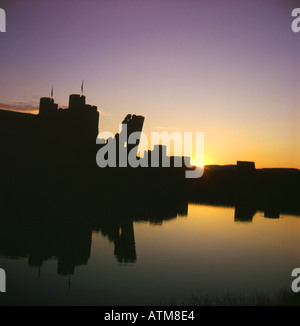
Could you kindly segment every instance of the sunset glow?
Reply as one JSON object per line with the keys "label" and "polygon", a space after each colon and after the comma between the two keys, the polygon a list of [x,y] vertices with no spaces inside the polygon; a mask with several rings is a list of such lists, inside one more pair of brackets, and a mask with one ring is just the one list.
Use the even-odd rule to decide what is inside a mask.
{"label": "sunset glow", "polygon": [[291,13],[296,1],[275,1],[263,0],[245,1],[229,0],[225,2],[217,1],[190,1],[188,6],[185,1],[112,1],[90,1],[84,4],[80,0],[48,2],[30,0],[15,6],[13,1],[4,2],[3,7],[9,16],[7,32],[0,35],[1,47],[0,59],[2,77],[0,83],[1,100],[0,107],[36,112],[40,96],[49,96],[53,84],[55,101],[63,108],[68,104],[68,94],[80,92],[81,81],[85,80],[85,96],[101,110],[100,131],[117,132],[119,124],[128,113],[145,115],[144,131],[149,135],[153,131],[203,131],[205,135],[205,164],[234,164],[238,159],[255,161],[257,167],[287,167],[300,168],[300,133],[298,125],[300,120],[299,73],[299,35],[291,31]]}

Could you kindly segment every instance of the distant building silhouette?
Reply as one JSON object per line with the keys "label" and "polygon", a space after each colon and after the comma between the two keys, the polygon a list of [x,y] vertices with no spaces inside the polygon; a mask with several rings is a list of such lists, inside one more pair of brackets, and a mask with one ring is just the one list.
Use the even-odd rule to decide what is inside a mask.
{"label": "distant building silhouette", "polygon": [[144,158],[147,157],[148,159],[148,166],[155,167],[184,167],[189,168],[190,166],[190,159],[189,157],[179,156],[167,156],[167,147],[168,146],[159,144],[160,145],[155,145],[153,146],[153,150],[144,151]]}

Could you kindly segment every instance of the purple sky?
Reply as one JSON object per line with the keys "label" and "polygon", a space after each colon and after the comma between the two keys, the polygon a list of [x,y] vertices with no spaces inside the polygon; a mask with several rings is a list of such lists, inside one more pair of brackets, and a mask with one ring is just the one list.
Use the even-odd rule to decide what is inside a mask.
{"label": "purple sky", "polygon": [[255,160],[258,167],[300,167],[300,113],[299,83],[300,69],[300,34],[291,32],[292,9],[300,6],[300,2],[291,0],[87,0],[25,0],[10,0],[0,2],[0,7],[7,11],[7,33],[0,33],[0,107],[26,109],[37,108],[39,97],[50,96],[51,85],[54,85],[54,99],[61,106],[67,106],[69,93],[80,93],[81,79],[85,79],[85,92],[88,102],[98,106],[102,113],[100,124],[101,130],[117,132],[118,125],[127,113],[141,114],[145,116],[145,131],[188,131],[205,131],[205,163],[231,164],[238,160]]}

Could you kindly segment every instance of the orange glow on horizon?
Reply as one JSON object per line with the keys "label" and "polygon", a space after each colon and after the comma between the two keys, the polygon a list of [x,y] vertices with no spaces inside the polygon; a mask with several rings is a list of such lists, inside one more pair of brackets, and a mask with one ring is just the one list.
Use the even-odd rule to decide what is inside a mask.
{"label": "orange glow on horizon", "polygon": [[203,168],[205,165],[205,161],[204,159],[199,161],[195,160],[191,160],[191,164],[197,167]]}

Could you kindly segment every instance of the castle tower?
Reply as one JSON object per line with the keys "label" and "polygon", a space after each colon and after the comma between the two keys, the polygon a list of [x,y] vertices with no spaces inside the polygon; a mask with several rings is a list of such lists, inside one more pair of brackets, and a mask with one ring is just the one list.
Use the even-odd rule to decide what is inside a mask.
{"label": "castle tower", "polygon": [[79,110],[84,108],[86,104],[86,100],[85,96],[77,94],[71,94],[69,98],[69,109],[72,110]]}
{"label": "castle tower", "polygon": [[39,114],[40,115],[45,115],[50,114],[56,111],[58,107],[59,106],[55,103],[54,102],[53,98],[44,97],[40,99]]}

